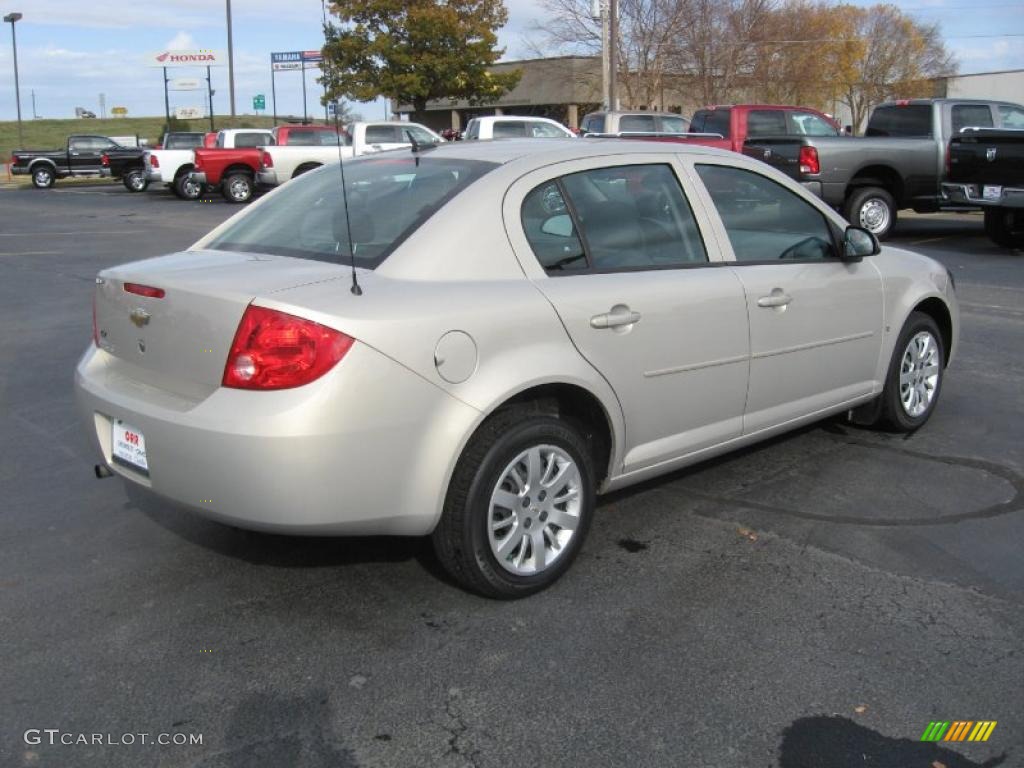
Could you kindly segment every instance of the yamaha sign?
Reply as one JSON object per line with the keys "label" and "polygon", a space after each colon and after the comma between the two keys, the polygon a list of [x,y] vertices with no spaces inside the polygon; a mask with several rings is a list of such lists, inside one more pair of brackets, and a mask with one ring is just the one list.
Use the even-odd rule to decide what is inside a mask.
{"label": "yamaha sign", "polygon": [[224,51],[207,49],[199,50],[162,50],[148,55],[146,59],[148,66],[157,67],[206,66],[221,66],[227,64],[227,58]]}

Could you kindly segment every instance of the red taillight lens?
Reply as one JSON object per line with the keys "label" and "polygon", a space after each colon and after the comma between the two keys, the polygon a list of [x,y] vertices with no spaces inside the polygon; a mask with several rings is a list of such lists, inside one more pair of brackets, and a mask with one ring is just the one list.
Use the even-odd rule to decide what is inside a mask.
{"label": "red taillight lens", "polygon": [[124,283],[123,288],[124,291],[130,293],[146,297],[159,299],[165,297],[165,292],[163,289],[136,283]]}
{"label": "red taillight lens", "polygon": [[195,155],[194,160],[194,169],[198,171],[203,168],[203,159],[200,155]]}
{"label": "red taillight lens", "polygon": [[149,155],[148,160],[152,168],[159,168],[160,166],[159,161],[157,156],[153,155]]}
{"label": "red taillight lens", "polygon": [[816,174],[820,173],[820,166],[818,153],[816,148],[808,146],[803,146],[800,150],[798,160],[800,172],[806,174]]}
{"label": "red taillight lens", "polygon": [[351,347],[354,340],[345,334],[314,322],[271,309],[250,305],[246,310],[239,324],[227,360],[222,382],[225,387],[260,390],[284,389],[305,385],[321,377],[340,361]]}
{"label": "red taillight lens", "polygon": [[261,163],[262,167],[267,168],[273,168],[274,166],[273,159],[270,153],[266,151],[263,151],[261,157]]}
{"label": "red taillight lens", "polygon": [[108,155],[104,153],[101,157],[101,165],[108,168],[110,164],[110,160]]}

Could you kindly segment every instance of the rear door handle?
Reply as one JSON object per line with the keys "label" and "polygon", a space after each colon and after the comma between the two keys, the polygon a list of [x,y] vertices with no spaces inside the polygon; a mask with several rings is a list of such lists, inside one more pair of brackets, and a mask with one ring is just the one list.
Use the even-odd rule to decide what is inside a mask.
{"label": "rear door handle", "polygon": [[792,297],[777,288],[772,291],[770,295],[761,297],[757,301],[757,306],[764,308],[774,308],[785,307],[792,301]]}
{"label": "rear door handle", "polygon": [[595,329],[605,329],[614,328],[631,325],[637,323],[641,318],[641,313],[632,311],[626,306],[622,305],[616,305],[610,312],[596,315],[590,318],[590,326]]}

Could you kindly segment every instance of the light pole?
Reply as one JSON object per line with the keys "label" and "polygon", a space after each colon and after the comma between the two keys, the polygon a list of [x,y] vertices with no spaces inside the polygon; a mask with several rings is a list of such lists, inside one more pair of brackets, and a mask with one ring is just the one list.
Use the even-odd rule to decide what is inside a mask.
{"label": "light pole", "polygon": [[11,24],[13,54],[17,111],[18,133],[19,148],[24,146],[21,109],[20,106],[20,89],[18,71],[15,23],[23,18],[21,13],[13,12],[3,16],[3,21]]}
{"label": "light pole", "polygon": [[233,46],[232,27],[231,0],[226,0],[226,12],[228,52],[229,85],[230,113],[232,117],[236,117],[235,96],[235,88],[233,66]]}

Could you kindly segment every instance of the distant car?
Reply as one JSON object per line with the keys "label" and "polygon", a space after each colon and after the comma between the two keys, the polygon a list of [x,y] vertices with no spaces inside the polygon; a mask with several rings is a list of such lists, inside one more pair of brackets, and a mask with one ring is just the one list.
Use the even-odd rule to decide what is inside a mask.
{"label": "distant car", "polygon": [[952,278],[944,266],[919,254],[881,246],[869,232],[849,225],[821,200],[766,164],[728,151],[681,145],[553,139],[450,143],[419,151],[393,151],[345,161],[345,196],[336,163],[291,180],[181,253],[104,269],[95,280],[93,338],[74,375],[77,406],[101,474],[116,473],[140,489],[230,525],[286,533],[431,535],[441,563],[464,585],[492,597],[517,598],[547,587],[566,571],[580,549],[595,512],[595,497],[839,413],[910,433],[935,411],[947,365],[958,345],[959,316]]}
{"label": "distant car", "polygon": [[624,112],[610,111],[600,111],[587,114],[580,123],[582,134],[659,133],[684,134],[688,132],[690,121],[681,115],[673,113],[645,111]]}
{"label": "distant car", "polygon": [[464,136],[464,140],[484,140],[508,138],[570,138],[575,136],[572,131],[554,120],[542,117],[524,116],[485,116],[473,118],[469,121]]}

